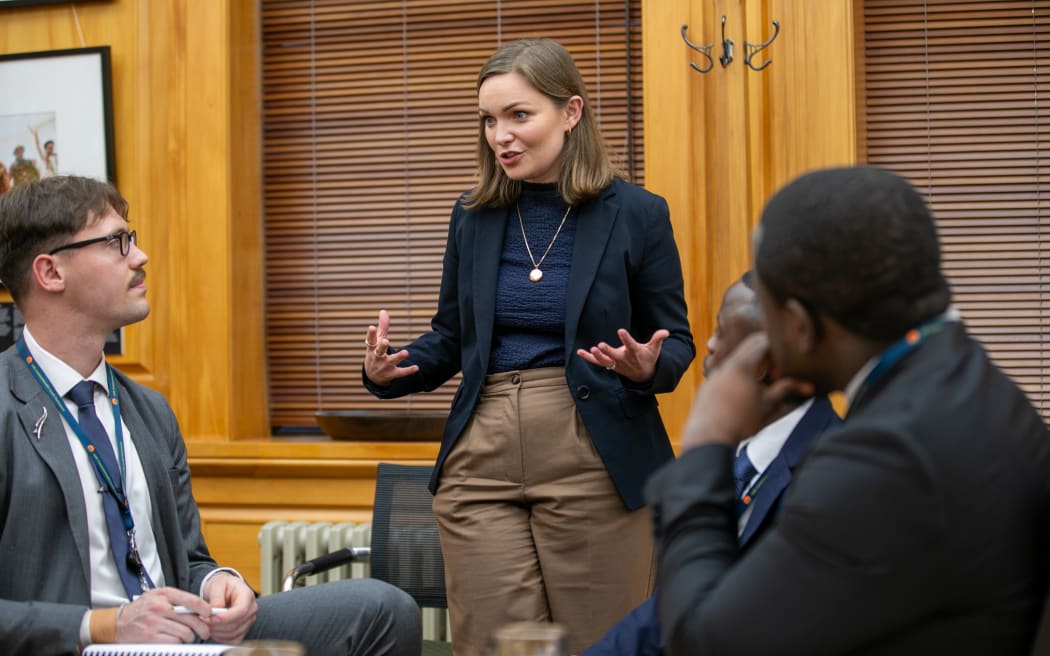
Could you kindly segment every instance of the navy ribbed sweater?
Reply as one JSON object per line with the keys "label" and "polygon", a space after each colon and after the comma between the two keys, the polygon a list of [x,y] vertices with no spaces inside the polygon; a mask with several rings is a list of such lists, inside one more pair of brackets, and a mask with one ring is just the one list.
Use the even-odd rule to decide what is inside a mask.
{"label": "navy ribbed sweater", "polygon": [[[497,281],[493,343],[488,373],[564,365],[564,339],[565,301],[576,227],[575,210],[571,211],[551,250],[541,264],[543,279],[535,284],[528,279],[533,266],[527,252],[515,208],[510,206]],[[534,258],[539,261],[555,234],[568,206],[558,193],[555,184],[524,183],[519,205],[525,233]]]}

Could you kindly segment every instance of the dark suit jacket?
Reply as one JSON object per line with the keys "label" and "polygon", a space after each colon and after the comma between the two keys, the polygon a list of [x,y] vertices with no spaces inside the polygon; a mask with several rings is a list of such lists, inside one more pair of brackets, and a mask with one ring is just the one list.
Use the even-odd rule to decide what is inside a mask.
{"label": "dark suit jacket", "polygon": [[[774,522],[786,490],[791,481],[793,472],[816,437],[829,429],[840,424],[841,420],[826,397],[818,397],[802,416],[784,443],[779,453],[764,471],[766,475],[762,493],[756,496],[751,513],[739,537],[739,546],[742,553]],[[656,656],[662,653],[664,641],[660,629],[655,595],[634,610],[605,634],[600,641],[583,652],[580,656]]]}
{"label": "dark suit jacket", "polygon": [[[657,408],[656,394],[672,391],[695,355],[684,299],[681,265],[664,199],[617,179],[597,197],[579,206],[566,303],[564,356],[567,382],[585,425],[628,509],[643,505],[642,486],[649,473],[674,456]],[[405,365],[418,364],[420,371],[380,388],[364,378],[365,387],[382,399],[435,389],[462,370],[463,378],[452,402],[430,488],[436,492],[442,465],[471,416],[487,373],[493,333],[497,277],[508,217],[507,208],[480,208],[467,211],[457,202],[451,214],[438,306],[430,331],[404,347],[411,353]],[[645,341],[658,329],[667,329],[672,334],[664,341],[653,379],[647,385],[635,385],[611,371],[587,363],[575,354],[577,348],[588,348],[604,341],[618,346],[617,330],[624,327],[637,339]]]}
{"label": "dark suit jacket", "polygon": [[[82,614],[90,607],[89,540],[86,513],[80,480],[60,415],[13,346],[0,356],[0,490],[0,651],[6,654],[75,654]],[[159,556],[167,585],[196,592],[206,574],[216,567],[206,548],[200,532],[198,510],[191,495],[189,471],[184,444],[175,417],[163,397],[116,372],[122,415],[138,452],[148,483],[152,506],[152,520]],[[48,411],[38,440],[34,434],[34,427],[44,408]]]}
{"label": "dark suit jacket", "polygon": [[827,397],[821,396],[815,400],[788,437],[778,454],[764,471],[765,478],[761,493],[756,495],[751,508],[751,514],[738,538],[741,552],[747,549],[767,529],[771,526],[777,516],[796,467],[800,465],[804,456],[817,436],[842,423]]}
{"label": "dark suit jacket", "polygon": [[980,345],[956,322],[931,337],[879,379],[849,413],[843,426],[826,433],[811,450],[786,499],[777,524],[742,557],[737,554],[732,507],[731,448],[712,445],[693,449],[654,476],[648,489],[658,540],[661,621],[671,654],[782,654],[1005,655],[1026,653],[1032,637],[1050,562],[1050,432],[1022,392],[990,362]]}

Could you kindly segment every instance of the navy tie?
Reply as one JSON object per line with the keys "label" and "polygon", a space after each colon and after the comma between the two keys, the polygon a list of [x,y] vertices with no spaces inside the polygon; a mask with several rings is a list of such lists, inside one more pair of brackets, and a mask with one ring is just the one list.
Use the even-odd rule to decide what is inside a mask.
{"label": "navy tie", "polygon": [[[78,407],[78,423],[95,447],[95,452],[100,456],[115,484],[122,485],[121,474],[110,440],[95,411],[94,402],[94,382],[85,380],[75,385],[67,395]],[[117,500],[108,492],[102,492],[103,505],[110,541],[111,549],[119,575],[130,600],[144,591],[136,573],[130,570],[129,551],[129,541]]]}
{"label": "navy tie", "polygon": [[[733,465],[733,473],[736,489],[736,497],[739,502],[754,476],[758,473],[747,454],[746,446],[740,450],[735,459]],[[738,508],[741,513],[743,508]]]}

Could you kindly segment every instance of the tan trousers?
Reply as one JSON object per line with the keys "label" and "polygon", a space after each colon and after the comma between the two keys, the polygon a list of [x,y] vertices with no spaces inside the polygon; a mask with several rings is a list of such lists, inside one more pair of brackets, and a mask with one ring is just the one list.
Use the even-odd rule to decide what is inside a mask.
{"label": "tan trousers", "polygon": [[578,415],[561,367],[495,374],[488,377],[473,417],[445,463],[433,507],[441,534],[454,651],[457,656],[482,656],[487,653],[491,633],[501,625],[515,621],[555,621],[568,627],[571,654],[582,651],[650,594],[653,576],[653,547],[647,510],[626,511]]}

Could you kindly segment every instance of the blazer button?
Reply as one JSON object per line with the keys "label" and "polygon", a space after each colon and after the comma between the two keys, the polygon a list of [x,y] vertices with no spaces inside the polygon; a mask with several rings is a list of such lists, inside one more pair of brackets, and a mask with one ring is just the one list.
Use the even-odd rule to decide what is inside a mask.
{"label": "blazer button", "polygon": [[515,385],[517,385],[520,383],[521,379],[519,374],[513,374],[510,378],[510,382]]}
{"label": "blazer button", "polygon": [[582,385],[577,388],[576,392],[576,396],[581,400],[587,400],[590,395],[590,391],[589,387],[585,385]]}

